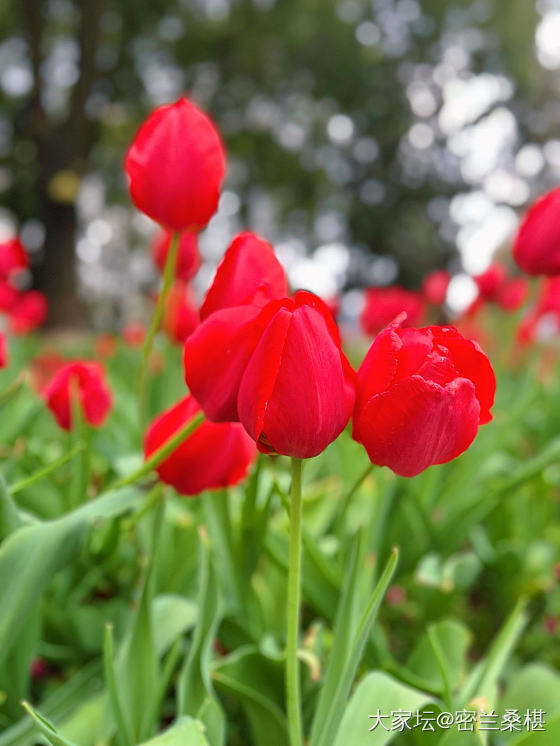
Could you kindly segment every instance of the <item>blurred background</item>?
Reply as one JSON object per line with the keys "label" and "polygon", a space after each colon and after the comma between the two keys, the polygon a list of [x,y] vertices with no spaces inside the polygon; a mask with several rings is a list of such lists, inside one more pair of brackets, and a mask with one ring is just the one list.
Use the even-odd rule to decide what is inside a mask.
{"label": "blurred background", "polygon": [[142,119],[156,106],[187,94],[214,116],[228,148],[228,172],[219,210],[199,239],[204,263],[195,281],[202,294],[232,236],[248,227],[273,242],[294,286],[306,287],[328,298],[342,293],[342,312],[353,313],[361,302],[360,287],[397,283],[415,289],[433,268],[447,268],[453,275],[447,302],[458,311],[476,295],[471,277],[485,270],[495,254],[508,247],[521,214],[534,197],[560,180],[560,0],[90,0],[2,0],[0,18],[0,240],[19,232],[32,257],[33,285],[49,297],[51,327],[90,325],[115,329],[141,314],[147,291],[157,288],[158,276],[147,249],[156,226],[131,206],[122,166],[125,151]]}

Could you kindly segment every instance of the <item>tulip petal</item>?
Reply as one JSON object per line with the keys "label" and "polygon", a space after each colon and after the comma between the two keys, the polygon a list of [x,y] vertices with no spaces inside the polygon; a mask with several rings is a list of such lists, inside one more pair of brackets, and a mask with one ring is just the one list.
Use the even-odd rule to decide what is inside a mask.
{"label": "tulip petal", "polygon": [[217,310],[238,305],[252,304],[261,307],[270,300],[281,298],[287,294],[287,282],[285,273],[270,244],[255,234],[248,232],[243,232],[234,239],[225,254],[218,268],[213,282],[208,291],[200,310],[202,320]]}
{"label": "tulip petal", "polygon": [[[157,470],[161,480],[173,486],[181,495],[195,495],[207,489],[214,489],[235,485],[245,477],[256,455],[256,446],[240,424],[232,423],[214,423],[204,420],[189,437],[158,466]],[[152,422],[147,431],[144,442],[144,451],[147,458],[172,436],[201,409],[192,396],[188,396],[161,414]]]}
{"label": "tulip petal", "polygon": [[215,422],[228,421],[238,421],[237,400],[239,385],[248,361],[258,341],[259,331],[254,322],[259,313],[259,308],[252,306],[241,306],[217,311],[210,315],[186,340],[184,352],[185,378],[189,389],[202,408],[207,418]]}
{"label": "tulip petal", "polygon": [[480,405],[475,395],[475,388],[471,381],[459,377],[444,387],[415,375],[392,386],[388,391],[373,396],[367,404],[355,415],[353,437],[364,445],[372,462],[381,466],[388,466],[399,475],[409,477],[416,475],[431,465],[448,462],[466,450],[476,435],[479,422]]}
{"label": "tulip petal", "polygon": [[495,375],[489,360],[475,341],[464,338],[454,327],[430,327],[434,337],[434,342],[444,346],[448,351],[452,362],[457,371],[458,375],[467,378],[473,382],[480,405],[480,424],[486,424],[492,420],[491,408],[494,402],[496,383]]}
{"label": "tulip petal", "polygon": [[[349,396],[349,386],[344,374],[340,349],[331,336],[322,314],[312,307],[305,305],[295,309],[288,327],[282,313],[278,314],[267,328],[249,363],[240,388],[239,399],[239,412],[241,420],[248,431],[276,452],[299,458],[308,458],[319,454],[345,427],[349,418],[354,398],[353,390]],[[277,369],[278,351],[274,356],[274,365],[269,371],[267,364],[274,341],[281,347],[281,357]],[[252,404],[255,388],[265,370],[266,383],[258,390],[257,405]],[[267,390],[271,394],[266,398]]]}

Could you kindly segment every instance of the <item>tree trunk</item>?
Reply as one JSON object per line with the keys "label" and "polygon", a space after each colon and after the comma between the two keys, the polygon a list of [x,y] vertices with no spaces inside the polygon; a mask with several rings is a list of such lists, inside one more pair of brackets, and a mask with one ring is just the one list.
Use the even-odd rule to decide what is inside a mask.
{"label": "tree trunk", "polygon": [[44,255],[42,261],[34,270],[34,285],[49,298],[49,312],[47,323],[48,328],[65,328],[83,326],[86,320],[84,307],[78,295],[77,286],[75,244],[75,236],[77,224],[75,205],[56,202],[44,194],[42,219],[45,229]]}
{"label": "tree trunk", "polygon": [[39,173],[36,187],[40,214],[36,216],[42,220],[45,229],[44,258],[34,273],[34,286],[45,294],[49,301],[48,327],[62,328],[81,326],[85,323],[86,315],[78,293],[77,264],[75,250],[77,219],[74,201],[75,195],[70,184],[70,194],[53,186],[53,179],[76,179],[86,170],[88,157],[94,138],[93,126],[86,113],[86,105],[95,77],[95,56],[99,41],[100,23],[104,0],[74,1],[81,17],[76,37],[80,47],[80,67],[78,79],[71,94],[69,115],[64,122],[55,125],[44,110],[41,99],[42,88],[41,71],[45,15],[44,0],[25,0],[23,7],[27,29],[31,60],[34,76],[34,85],[30,101],[31,131],[36,146]]}

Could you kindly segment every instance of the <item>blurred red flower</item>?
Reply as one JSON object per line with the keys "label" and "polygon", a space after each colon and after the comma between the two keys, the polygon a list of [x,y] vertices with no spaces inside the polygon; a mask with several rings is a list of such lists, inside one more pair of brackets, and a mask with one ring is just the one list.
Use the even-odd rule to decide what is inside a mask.
{"label": "blurred red flower", "polygon": [[126,323],[122,330],[122,336],[124,343],[130,347],[140,347],[143,345],[146,334],[146,327],[140,322],[133,322]]}
{"label": "blurred red flower", "polygon": [[242,232],[233,239],[217,269],[213,282],[207,293],[200,310],[201,320],[206,319],[211,313],[224,308],[250,304],[263,307],[269,300],[283,298],[288,292],[286,275],[270,244],[252,232]]}
{"label": "blurred red flower", "polygon": [[10,279],[17,272],[28,268],[29,264],[29,257],[25,248],[19,238],[16,237],[0,243],[0,280],[5,281]]}
{"label": "blurred red flower", "polygon": [[520,342],[530,343],[541,339],[545,341],[556,336],[560,333],[560,276],[542,278],[536,303],[527,311],[518,328],[517,337]]}
{"label": "blurred red flower", "polygon": [[31,360],[29,368],[31,376],[31,382],[34,389],[40,394],[57,371],[62,367],[67,364],[67,360],[56,351],[45,350]]}
{"label": "blurred red flower", "polygon": [[[178,280],[189,281],[195,276],[201,264],[201,260],[198,249],[198,238],[196,233],[186,231],[180,234],[175,271],[175,278]],[[151,245],[151,250],[154,261],[159,270],[163,273],[170,245],[172,234],[168,231],[162,230],[156,234]]]}
{"label": "blurred red flower", "polygon": [[496,301],[501,290],[507,279],[507,274],[506,270],[501,264],[494,262],[482,273],[473,277],[473,279],[477,286],[479,291],[479,298],[485,301]]}
{"label": "blurred red flower", "polygon": [[422,292],[425,299],[431,304],[435,306],[439,306],[443,305],[446,299],[447,291],[451,277],[447,270],[436,270],[428,274],[424,279],[422,285]]}
{"label": "blurred red flower", "polygon": [[514,243],[513,254],[515,260],[520,268],[529,275],[555,275],[560,274],[560,186],[543,195],[531,206],[521,223]]}
{"label": "blurred red flower", "polygon": [[3,281],[0,281],[0,312],[8,312],[13,306],[18,298],[19,293],[17,289],[7,282]]}
{"label": "blurred red flower", "polygon": [[[160,479],[165,483],[173,486],[182,495],[195,495],[207,489],[216,489],[234,485],[244,479],[256,456],[256,447],[241,425],[236,423],[215,423],[204,420],[186,440],[173,451],[157,468]],[[158,416],[147,429],[144,441],[144,452],[146,459],[168,440],[201,409],[192,396],[188,396]]]}
{"label": "blurred red flower", "polygon": [[424,312],[424,302],[422,296],[418,292],[405,289],[397,285],[389,287],[373,287],[366,290],[364,307],[360,319],[362,329],[366,335],[371,336],[375,335],[389,324],[402,312],[406,313],[406,326],[413,326],[420,322]]}
{"label": "blurred red flower", "polygon": [[8,358],[6,342],[4,335],[0,332],[0,368],[6,367],[8,363]]}
{"label": "blurred red flower", "polygon": [[489,360],[476,343],[464,338],[455,328],[434,326],[418,329],[403,329],[398,318],[375,339],[359,371],[353,425],[353,437],[365,447],[372,462],[381,466],[388,466],[397,474],[409,477],[416,475],[431,465],[448,462],[466,450],[475,437],[479,424],[490,422],[495,390],[495,377]]}
{"label": "blurred red flower", "polygon": [[24,335],[31,332],[36,328],[44,323],[48,314],[48,302],[46,297],[39,291],[31,290],[19,294],[9,311],[9,327],[13,334],[20,335]]}
{"label": "blurred red flower", "polygon": [[200,321],[199,313],[195,297],[193,292],[189,285],[183,282],[176,282],[171,288],[168,296],[166,300],[163,327],[170,339],[179,344],[183,344],[187,338],[196,328]]}
{"label": "blurred red flower", "polygon": [[173,104],[162,106],[152,112],[138,130],[125,158],[125,169],[128,176],[131,197],[136,207],[168,230],[178,232],[200,230],[205,227],[217,208],[221,184],[225,173],[225,154],[217,129],[209,117],[187,99],[181,98]]}
{"label": "blurred red flower", "polygon": [[529,289],[529,284],[525,277],[514,277],[506,281],[502,286],[498,292],[497,301],[501,308],[507,311],[514,311],[519,309],[528,297]]}
{"label": "blurred red flower", "polygon": [[70,430],[72,425],[72,405],[71,398],[72,394],[76,395],[84,420],[92,426],[101,426],[105,420],[112,406],[112,397],[105,380],[104,370],[101,364],[92,362],[76,361],[64,366],[58,370],[43,391],[43,396],[48,407],[51,411],[60,427],[66,430]]}
{"label": "blurred red flower", "polygon": [[97,336],[94,342],[94,349],[96,357],[103,358],[110,358],[116,353],[118,345],[116,337],[112,334],[108,333],[102,333]]}

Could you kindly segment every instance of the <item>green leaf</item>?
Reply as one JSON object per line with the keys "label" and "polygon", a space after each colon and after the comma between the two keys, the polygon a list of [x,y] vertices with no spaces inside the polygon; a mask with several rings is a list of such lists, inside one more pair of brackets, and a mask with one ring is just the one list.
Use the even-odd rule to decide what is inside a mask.
{"label": "green leaf", "polygon": [[254,646],[247,646],[239,649],[233,654],[223,659],[215,666],[212,676],[217,686],[237,698],[245,709],[252,729],[255,746],[285,746],[288,741],[288,734],[286,718],[283,711],[284,682],[282,661],[266,656]]}
{"label": "green leaf", "polygon": [[361,619],[338,680],[337,686],[332,698],[329,709],[324,718],[318,725],[315,737],[310,740],[311,746],[329,746],[332,738],[332,733],[342,717],[354,678],[367,640],[384,596],[393,576],[398,558],[398,551],[395,549],[382,575],[375,588]]}
{"label": "green leaf", "polygon": [[459,698],[465,703],[475,697],[485,699],[490,706],[495,700],[497,689],[497,683],[503,667],[516,644],[527,622],[527,615],[525,611],[526,601],[520,600],[491,645],[490,649],[482,664],[476,667],[465,684]]}
{"label": "green leaf", "polygon": [[180,714],[187,714],[198,718],[203,721],[206,727],[208,740],[211,746],[221,746],[225,739],[225,718],[220,704],[214,693],[210,676],[210,667],[214,640],[222,615],[220,597],[214,568],[209,556],[204,540],[199,541],[200,551],[199,574],[199,614],[192,643],[186,660],[179,676],[177,691],[177,709]]}
{"label": "green leaf", "polygon": [[[370,746],[382,746],[399,735],[398,731],[391,731],[390,719],[385,718],[378,724],[374,717],[378,712],[389,717],[391,712],[397,710],[409,710],[414,712],[433,700],[428,694],[400,683],[387,674],[375,671],[367,675],[360,681],[345,710],[334,740],[334,746],[362,746],[366,743]],[[374,731],[368,731],[375,725]]]}
{"label": "green leaf", "polygon": [[556,715],[553,719],[545,722],[544,731],[535,731],[523,733],[512,742],[512,746],[557,746],[560,742],[560,715]]}
{"label": "green leaf", "polygon": [[[499,711],[504,712],[508,709],[514,709],[524,714],[527,710],[544,710],[546,714],[545,718],[548,722],[560,714],[560,674],[549,666],[541,663],[536,663],[525,666],[512,677],[500,702]],[[512,734],[505,733],[501,734],[509,740]]]}
{"label": "green leaf", "polygon": [[126,638],[118,657],[117,678],[123,704],[136,742],[147,738],[153,731],[153,720],[156,714],[152,706],[155,685],[159,678],[159,659],[155,645],[152,615],[152,604],[154,580],[154,569],[161,526],[163,522],[164,503],[161,498],[155,511],[151,555],[136,613],[134,616],[130,635]]}
{"label": "green leaf", "polygon": [[117,730],[118,737],[121,743],[125,746],[133,746],[134,742],[133,731],[128,713],[123,709],[121,691],[118,685],[114,665],[112,626],[108,623],[105,628],[104,653],[105,681],[109,696],[109,700]]}
{"label": "green leaf", "polygon": [[[361,554],[357,544],[353,544],[348,561],[346,576],[348,580],[345,585],[338,604],[333,631],[333,638],[336,642],[333,646],[315,712],[311,734],[311,744],[318,735],[336,694],[339,678],[343,669],[355,631],[356,617],[356,606],[359,588],[358,583],[358,558]],[[358,544],[363,541],[363,532],[359,533]]]}
{"label": "green leaf", "polygon": [[454,689],[460,684],[466,670],[466,661],[467,651],[472,638],[470,631],[460,622],[450,619],[441,621],[431,626],[431,636],[427,633],[422,637],[412,652],[407,663],[407,667],[410,671],[426,680],[429,684],[431,689],[443,693],[444,687],[441,672],[433,646],[434,637],[440,650],[450,687]]}
{"label": "green leaf", "polygon": [[17,529],[24,525],[24,521],[8,489],[3,476],[0,475],[0,541]]}
{"label": "green leaf", "polygon": [[210,746],[205,734],[205,729],[203,723],[188,716],[184,716],[164,732],[149,740],[144,742],[139,746]]}
{"label": "green leaf", "polygon": [[36,726],[43,735],[52,746],[76,746],[71,742],[60,735],[52,723],[39,713],[34,710],[27,702],[23,702],[23,706],[32,718]]}
{"label": "green leaf", "polygon": [[0,576],[3,581],[0,587],[0,662],[9,651],[20,629],[22,619],[28,616],[55,573],[72,562],[82,549],[91,522],[98,518],[118,516],[131,508],[137,500],[137,491],[131,487],[111,492],[88,503],[59,519],[24,526],[11,533],[0,547]]}

